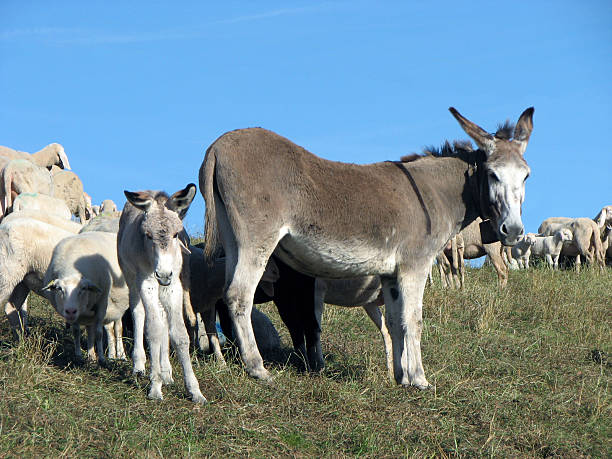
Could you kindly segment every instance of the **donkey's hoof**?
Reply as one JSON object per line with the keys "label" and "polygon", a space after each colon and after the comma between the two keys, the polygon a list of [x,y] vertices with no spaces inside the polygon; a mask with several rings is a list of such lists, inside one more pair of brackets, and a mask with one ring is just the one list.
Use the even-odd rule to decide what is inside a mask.
{"label": "donkey's hoof", "polygon": [[265,382],[270,381],[272,380],[272,376],[265,368],[261,367],[262,368],[257,368],[250,370],[248,370],[248,374],[252,377]]}

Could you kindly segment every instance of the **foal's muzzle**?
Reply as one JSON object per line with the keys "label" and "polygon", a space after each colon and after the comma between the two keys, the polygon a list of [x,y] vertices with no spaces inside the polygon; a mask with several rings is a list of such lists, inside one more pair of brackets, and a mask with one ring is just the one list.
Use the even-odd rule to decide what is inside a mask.
{"label": "foal's muzzle", "polygon": [[155,273],[155,277],[159,284],[163,286],[167,286],[170,285],[172,277],[172,271],[168,274],[160,274],[157,270]]}

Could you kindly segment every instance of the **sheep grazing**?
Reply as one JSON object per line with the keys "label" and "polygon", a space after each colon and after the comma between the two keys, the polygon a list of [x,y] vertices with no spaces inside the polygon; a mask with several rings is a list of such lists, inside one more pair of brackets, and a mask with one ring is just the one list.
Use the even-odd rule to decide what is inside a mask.
{"label": "sheep grazing", "polygon": [[75,357],[81,360],[80,337],[80,325],[86,325],[88,334],[87,345],[89,362],[105,362],[102,338],[102,327],[106,328],[108,339],[108,358],[125,358],[125,353],[123,348],[121,319],[129,304],[128,297],[128,289],[118,263],[116,251],[116,235],[109,233],[94,233],[90,232],[71,236],[61,241],[54,250],[52,258],[44,278],[44,291],[56,310],[72,327],[75,344]]}
{"label": "sheep grazing", "polygon": [[50,262],[54,248],[64,238],[74,235],[76,231],[65,230],[73,223],[55,216],[35,214],[40,218],[67,225],[63,228],[37,219],[29,218],[25,215],[13,214],[6,217],[0,226],[0,286],[0,305],[4,305],[12,329],[17,337],[19,331],[25,332],[27,328],[27,296],[30,290],[42,296],[43,279]]}
{"label": "sheep grazing", "polygon": [[134,323],[134,348],[133,357],[135,373],[144,373],[145,363],[143,336],[145,321],[151,364],[149,398],[162,399],[162,383],[173,383],[172,372],[169,357],[169,337],[182,367],[186,389],[194,402],[203,404],[206,400],[200,390],[199,385],[192,368],[189,352],[189,338],[183,318],[185,282],[189,281],[188,275],[189,263],[183,260],[183,252],[188,253],[182,221],[196,193],[196,185],[190,184],[185,188],[170,196],[158,191],[124,192],[128,201],[122,212],[117,239],[117,249],[119,262],[129,288],[129,301]]}
{"label": "sheep grazing", "polygon": [[529,261],[531,253],[531,248],[536,241],[536,234],[532,233],[527,233],[516,245],[511,248],[511,258],[516,260],[519,268],[524,269],[529,269]]}
{"label": "sheep grazing", "polygon": [[44,194],[34,193],[20,193],[14,200],[12,207],[12,212],[14,213],[26,210],[35,210],[44,213],[57,215],[65,219],[70,220],[72,215],[70,210],[64,201]]}
{"label": "sheep grazing", "polygon": [[64,200],[73,215],[79,218],[82,224],[86,223],[87,219],[87,204],[85,195],[83,189],[83,185],[80,179],[74,172],[66,170],[53,166],[51,170],[53,181],[54,196],[60,199]]}
{"label": "sheep grazing", "polygon": [[[63,169],[70,169],[70,165],[66,154],[62,145],[53,142],[37,152],[32,154],[12,149],[8,147],[0,146],[0,160],[4,159],[26,159],[44,168],[50,168],[55,165]],[[0,161],[0,168],[2,162]]]}
{"label": "sheep grazing", "polygon": [[572,241],[563,245],[561,255],[566,256],[576,257],[576,270],[579,271],[581,266],[581,258],[585,258],[590,265],[597,263],[602,270],[605,264],[604,258],[605,256],[601,241],[601,233],[597,223],[589,218],[584,218],[550,217],[542,222],[538,230],[538,233],[545,236],[551,236],[558,231],[562,229],[567,229],[571,232],[573,237]]}
{"label": "sheep grazing", "polygon": [[538,256],[545,257],[546,260],[549,266],[555,269],[558,269],[558,259],[563,247],[564,243],[572,240],[573,236],[571,231],[567,229],[562,229],[549,236],[534,235],[534,240],[531,246],[531,254]]}

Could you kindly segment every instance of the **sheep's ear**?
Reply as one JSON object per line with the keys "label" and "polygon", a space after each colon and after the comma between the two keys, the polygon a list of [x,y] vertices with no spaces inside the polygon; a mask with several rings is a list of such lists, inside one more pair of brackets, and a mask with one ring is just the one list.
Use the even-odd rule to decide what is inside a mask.
{"label": "sheep's ear", "polygon": [[153,201],[153,197],[148,192],[144,191],[131,192],[124,189],[124,193],[128,201],[134,206],[142,211],[147,212],[151,205]]}
{"label": "sheep's ear", "polygon": [[178,191],[171,196],[167,201],[165,206],[170,210],[175,211],[179,216],[182,220],[184,218],[190,205],[195,197],[197,189],[195,184],[190,183],[183,189]]}
{"label": "sheep's ear", "polygon": [[56,290],[60,287],[57,284],[57,279],[52,279],[47,285],[41,289],[42,291],[47,292],[55,290]]}

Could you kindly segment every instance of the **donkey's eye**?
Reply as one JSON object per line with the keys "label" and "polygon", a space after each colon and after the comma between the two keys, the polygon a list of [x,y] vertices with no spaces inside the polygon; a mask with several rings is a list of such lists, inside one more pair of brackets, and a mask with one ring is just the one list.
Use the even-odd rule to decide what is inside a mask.
{"label": "donkey's eye", "polygon": [[499,179],[495,172],[489,171],[488,175],[490,180],[495,181],[499,181]]}
{"label": "donkey's eye", "polygon": [[153,238],[151,233],[147,232],[146,234],[145,232],[145,236],[149,239],[152,239]]}
{"label": "donkey's eye", "polygon": [[529,178],[530,174],[529,173],[525,176],[524,181],[524,182]]}
{"label": "donkey's eye", "polygon": [[178,233],[175,233],[173,237],[173,238],[177,238],[178,237]]}

